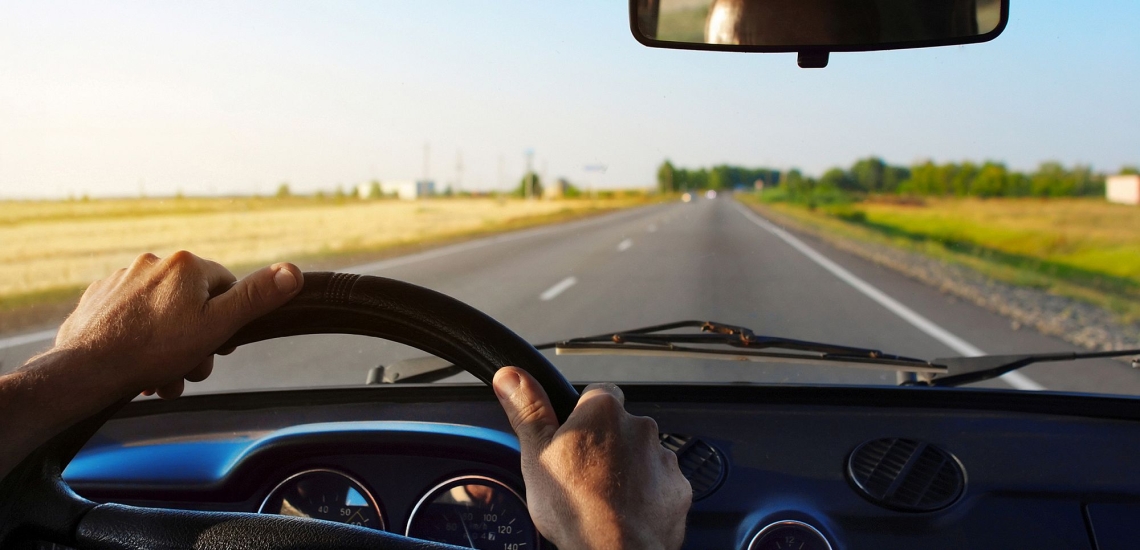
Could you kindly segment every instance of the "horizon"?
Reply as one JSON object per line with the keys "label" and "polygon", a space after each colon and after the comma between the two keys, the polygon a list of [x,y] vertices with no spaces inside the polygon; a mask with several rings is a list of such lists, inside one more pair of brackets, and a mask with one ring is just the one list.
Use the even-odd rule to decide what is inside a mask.
{"label": "horizon", "polygon": [[[430,143],[427,178],[466,191],[508,191],[524,173],[526,151],[533,148],[536,173],[600,189],[653,187],[656,167],[665,160],[692,169],[722,164],[802,171],[812,177],[872,155],[905,167],[928,158],[939,163],[994,160],[1028,173],[1045,161],[1087,165],[1106,175],[1140,162],[1132,135],[1140,123],[1140,104],[1131,95],[1139,84],[1140,35],[1129,31],[1140,7],[1125,0],[1106,1],[1093,11],[1056,0],[1012,5],[1008,31],[991,43],[922,50],[834,55],[827,70],[799,70],[794,55],[723,54],[648,49],[630,37],[625,4],[593,0],[570,5],[537,6],[522,2],[414,2],[309,4],[252,2],[173,5],[50,2],[0,6],[0,187],[2,199],[92,197],[271,195],[282,181],[301,195],[369,182],[424,178],[424,145]],[[585,167],[606,164],[606,173],[587,172]]]}

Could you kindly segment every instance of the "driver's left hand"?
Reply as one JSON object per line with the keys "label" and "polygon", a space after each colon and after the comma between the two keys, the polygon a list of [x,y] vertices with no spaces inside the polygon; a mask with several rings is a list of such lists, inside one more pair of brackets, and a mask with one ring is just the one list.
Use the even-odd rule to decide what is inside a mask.
{"label": "driver's left hand", "polygon": [[53,350],[77,353],[87,361],[104,367],[101,375],[111,377],[127,396],[138,392],[155,393],[167,399],[181,396],[185,381],[202,381],[212,372],[214,352],[242,326],[282,305],[298,293],[304,283],[301,271],[294,264],[278,263],[261,269],[238,281],[230,271],[218,263],[181,251],[161,259],[152,254],[140,255],[132,265],[88,286],[76,309],[59,329]]}

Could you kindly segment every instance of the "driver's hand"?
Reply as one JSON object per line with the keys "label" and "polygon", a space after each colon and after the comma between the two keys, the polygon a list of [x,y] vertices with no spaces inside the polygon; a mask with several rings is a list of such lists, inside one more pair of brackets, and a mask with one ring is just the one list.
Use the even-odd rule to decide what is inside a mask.
{"label": "driver's hand", "polygon": [[162,259],[150,254],[140,255],[129,268],[121,269],[106,279],[91,284],[83,295],[76,309],[58,330],[54,349],[78,352],[85,361],[103,366],[102,374],[113,379],[125,396],[140,392],[157,393],[164,398],[174,398],[182,393],[185,381],[202,381],[212,372],[214,351],[240,328],[252,320],[284,304],[300,290],[303,281],[300,269],[289,263],[275,264],[257,271],[238,282],[232,273],[220,264],[181,251]]}
{"label": "driver's hand", "polygon": [[624,410],[624,394],[613,384],[597,384],[587,387],[566,423],[560,426],[544,389],[524,370],[505,366],[493,377],[494,389],[520,441],[523,473],[530,515],[539,531],[562,550],[591,549],[676,549],[683,543],[686,517],[691,503],[691,486],[679,470],[676,456],[659,443],[657,422],[649,418],[633,416]]}

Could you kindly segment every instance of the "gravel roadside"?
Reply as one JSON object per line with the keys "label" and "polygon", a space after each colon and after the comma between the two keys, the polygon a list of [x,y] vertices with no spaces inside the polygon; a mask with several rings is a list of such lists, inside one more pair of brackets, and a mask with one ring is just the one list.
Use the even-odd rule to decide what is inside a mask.
{"label": "gravel roadside", "polygon": [[1140,347],[1140,323],[1123,323],[1111,312],[1097,306],[1071,298],[1055,295],[1036,289],[1016,286],[997,281],[967,267],[948,263],[915,253],[880,244],[861,241],[820,230],[757,204],[745,203],[763,216],[789,230],[814,236],[837,248],[864,258],[964,300],[1009,318],[1014,328],[1030,327],[1048,335],[1055,336],[1087,349],[1100,350],[1122,349]]}

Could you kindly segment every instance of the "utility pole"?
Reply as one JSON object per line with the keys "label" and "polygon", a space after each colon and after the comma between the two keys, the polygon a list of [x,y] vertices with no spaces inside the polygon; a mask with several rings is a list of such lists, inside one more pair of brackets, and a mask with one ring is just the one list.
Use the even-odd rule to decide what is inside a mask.
{"label": "utility pole", "polygon": [[528,199],[532,198],[534,189],[533,166],[533,160],[534,152],[533,148],[527,148],[524,153],[526,158],[526,170],[524,188],[524,197]]}
{"label": "utility pole", "polygon": [[498,169],[497,190],[501,192],[504,188],[505,172],[505,160],[504,155],[500,153],[498,160]]}
{"label": "utility pole", "polygon": [[456,170],[455,187],[453,190],[453,194],[458,195],[460,192],[460,188],[462,179],[463,167],[462,153],[461,150],[457,150]]}
{"label": "utility pole", "polygon": [[430,142],[425,142],[424,146],[423,165],[423,179],[425,182],[429,180],[430,176]]}
{"label": "utility pole", "polygon": [[547,173],[548,161],[544,158],[542,162],[542,167],[540,173],[540,180],[548,183],[545,184],[549,187],[550,183],[547,177]]}

